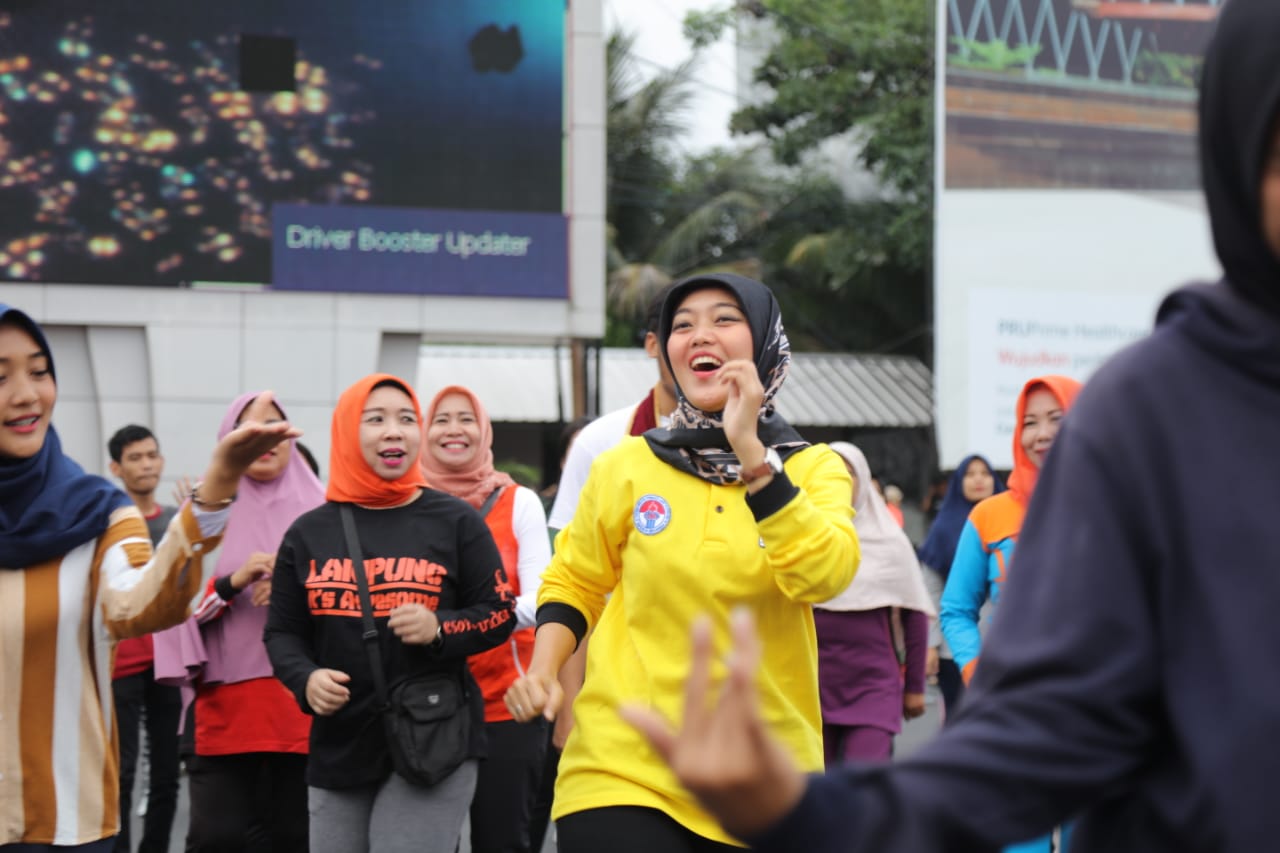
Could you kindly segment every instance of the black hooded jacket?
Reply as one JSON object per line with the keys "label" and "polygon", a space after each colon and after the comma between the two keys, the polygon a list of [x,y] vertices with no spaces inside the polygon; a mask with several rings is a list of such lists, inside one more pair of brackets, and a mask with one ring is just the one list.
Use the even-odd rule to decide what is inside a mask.
{"label": "black hooded jacket", "polygon": [[1217,250],[1226,272],[1224,283],[1178,290],[1161,306],[1154,334],[1115,357],[1089,381],[1059,433],[1024,522],[1016,560],[966,704],[952,726],[909,760],[885,769],[852,769],[812,780],[799,807],[757,844],[760,851],[915,853],[992,850],[1040,835],[1064,820],[1076,821],[1069,853],[1254,853],[1280,849],[1280,615],[1280,263],[1262,238],[1260,186],[1280,99],[1280,0],[1228,0],[1207,57],[1201,103],[1203,177]]}

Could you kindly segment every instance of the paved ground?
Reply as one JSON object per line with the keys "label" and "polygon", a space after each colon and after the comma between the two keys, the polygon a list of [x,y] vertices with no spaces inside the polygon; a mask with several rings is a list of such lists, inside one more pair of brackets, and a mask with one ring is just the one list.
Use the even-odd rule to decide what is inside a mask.
{"label": "paved ground", "polygon": [[[935,690],[930,687],[925,716],[905,724],[903,733],[896,742],[896,753],[900,758],[908,755],[936,733],[941,721],[940,700]],[[169,849],[171,853],[179,853],[183,850],[189,814],[185,774],[182,778],[177,815]],[[542,853],[556,853],[553,829],[543,847]],[[141,832],[141,820],[134,814],[132,831],[135,843]],[[469,833],[464,827],[464,838],[459,853],[470,853]],[[139,801],[139,794],[135,794],[135,803]]]}

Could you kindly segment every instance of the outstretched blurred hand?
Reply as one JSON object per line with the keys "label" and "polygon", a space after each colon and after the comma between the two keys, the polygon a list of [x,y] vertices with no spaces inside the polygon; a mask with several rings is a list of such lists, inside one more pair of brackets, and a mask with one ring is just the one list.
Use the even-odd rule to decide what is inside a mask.
{"label": "outstretched blurred hand", "polygon": [[748,611],[739,609],[732,618],[732,646],[725,684],[718,697],[710,696],[711,626],[708,618],[699,617],[692,629],[692,665],[685,691],[685,708],[682,726],[678,731],[664,717],[648,708],[625,706],[619,710],[623,718],[644,735],[681,781],[730,834],[743,839],[759,833],[781,820],[801,799],[807,782],[787,751],[766,729],[759,711],[755,679],[760,657],[760,644]]}
{"label": "outstretched blurred hand", "polygon": [[287,439],[300,437],[301,431],[279,417],[272,392],[264,390],[246,409],[239,425],[224,436],[215,447],[200,487],[200,499],[212,505],[234,496],[244,471],[260,456]]}
{"label": "outstretched blurred hand", "polygon": [[270,391],[263,391],[245,409],[238,425],[220,440],[214,451],[213,464],[223,464],[235,471],[237,477],[259,457],[284,440],[301,436],[301,431],[280,418],[274,402],[274,394]]}

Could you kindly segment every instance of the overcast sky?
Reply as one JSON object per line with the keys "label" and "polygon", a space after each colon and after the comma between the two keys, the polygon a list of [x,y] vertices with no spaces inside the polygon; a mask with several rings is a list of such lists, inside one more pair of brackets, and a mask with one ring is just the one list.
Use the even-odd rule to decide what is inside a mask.
{"label": "overcast sky", "polygon": [[[604,0],[606,33],[620,28],[636,34],[636,49],[642,67],[651,70],[675,67],[691,53],[690,48],[682,33],[682,22],[686,12],[692,9],[724,8],[731,0]],[[689,133],[679,143],[687,152],[700,153],[712,147],[734,144],[727,130],[729,117],[735,108],[735,58],[733,36],[730,31],[718,43],[703,50],[697,76],[698,90],[688,117]]]}

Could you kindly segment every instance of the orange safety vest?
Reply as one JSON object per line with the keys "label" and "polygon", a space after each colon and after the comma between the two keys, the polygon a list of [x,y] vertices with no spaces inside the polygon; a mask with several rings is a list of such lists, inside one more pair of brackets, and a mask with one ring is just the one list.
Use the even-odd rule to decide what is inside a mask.
{"label": "orange safety vest", "polygon": [[[486,722],[496,722],[514,719],[502,701],[506,690],[528,667],[532,658],[535,630],[532,626],[515,631],[503,644],[468,658],[468,663],[484,697]],[[505,489],[494,504],[485,519],[501,556],[503,566],[514,596],[521,593],[518,569],[519,544],[512,526],[514,501],[517,487],[512,486]]]}

